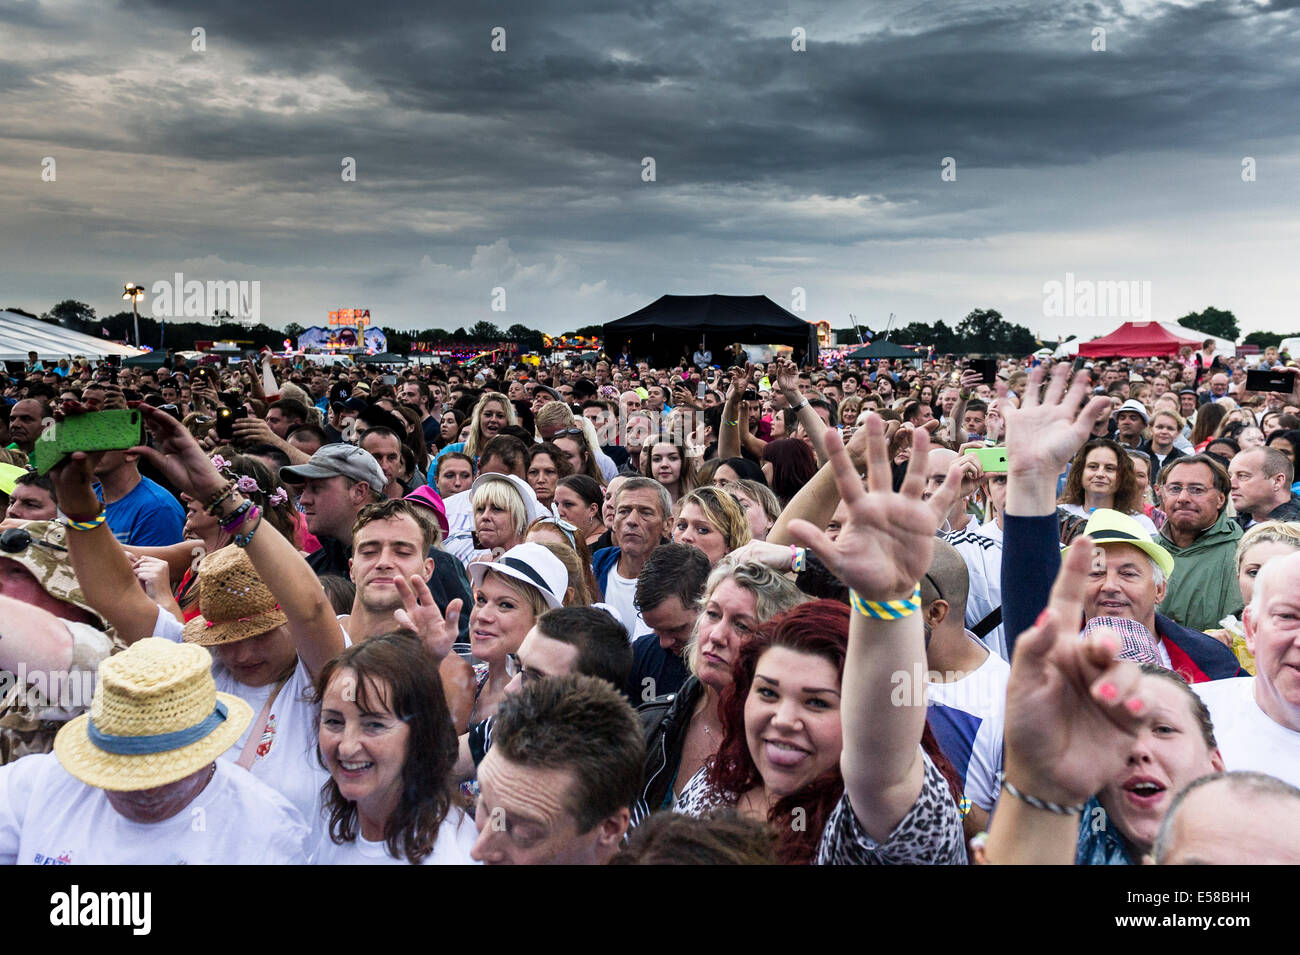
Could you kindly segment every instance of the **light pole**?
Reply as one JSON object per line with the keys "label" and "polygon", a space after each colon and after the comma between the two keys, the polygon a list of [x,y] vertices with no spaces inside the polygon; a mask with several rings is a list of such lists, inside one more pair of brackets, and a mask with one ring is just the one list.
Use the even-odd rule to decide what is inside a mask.
{"label": "light pole", "polygon": [[127,282],[124,286],[123,300],[129,300],[132,302],[134,321],[134,334],[136,347],[140,348],[140,337],[138,319],[138,301],[144,297],[144,288],[136,283],[132,282]]}

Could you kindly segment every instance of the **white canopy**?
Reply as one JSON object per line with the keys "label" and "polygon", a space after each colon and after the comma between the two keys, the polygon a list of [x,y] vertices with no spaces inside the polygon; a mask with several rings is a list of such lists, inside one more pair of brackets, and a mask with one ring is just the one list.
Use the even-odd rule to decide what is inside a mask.
{"label": "white canopy", "polygon": [[80,356],[94,360],[113,355],[128,357],[143,354],[141,350],[111,342],[106,338],[81,333],[6,310],[0,310],[0,361],[27,361],[28,351],[36,351],[42,361]]}
{"label": "white canopy", "polygon": [[1226,358],[1235,357],[1237,347],[1233,341],[1204,333],[1172,322],[1161,322],[1160,325],[1168,332],[1180,338],[1200,340],[1213,339],[1216,344],[1215,354]]}
{"label": "white canopy", "polygon": [[1077,355],[1079,349],[1080,341],[1077,336],[1071,336],[1059,344],[1054,353],[1054,357],[1059,358],[1073,357]]}

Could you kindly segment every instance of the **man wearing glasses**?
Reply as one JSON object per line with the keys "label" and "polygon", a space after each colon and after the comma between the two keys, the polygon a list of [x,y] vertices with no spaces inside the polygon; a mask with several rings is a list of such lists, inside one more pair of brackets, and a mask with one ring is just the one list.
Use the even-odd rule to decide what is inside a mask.
{"label": "man wearing glasses", "polygon": [[1168,518],[1156,540],[1174,558],[1174,571],[1159,609],[1161,613],[1194,630],[1204,631],[1218,626],[1224,616],[1241,613],[1243,601],[1237,582],[1235,557],[1243,529],[1225,512],[1231,481],[1222,466],[1205,454],[1183,457],[1167,466],[1160,475],[1156,489]]}

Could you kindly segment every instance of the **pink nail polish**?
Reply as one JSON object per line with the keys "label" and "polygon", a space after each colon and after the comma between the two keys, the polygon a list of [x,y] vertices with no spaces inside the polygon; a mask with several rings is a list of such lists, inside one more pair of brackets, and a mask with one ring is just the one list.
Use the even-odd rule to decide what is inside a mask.
{"label": "pink nail polish", "polygon": [[1035,621],[1035,627],[1040,627],[1044,625],[1049,615],[1049,610],[1045,608],[1038,616]]}
{"label": "pink nail polish", "polygon": [[1130,700],[1125,704],[1130,713],[1136,716],[1143,712],[1145,707],[1143,701],[1137,698],[1135,698]]}
{"label": "pink nail polish", "polygon": [[1108,702],[1113,701],[1117,696],[1117,690],[1114,685],[1107,683],[1102,683],[1098,689],[1098,695],[1104,700]]}

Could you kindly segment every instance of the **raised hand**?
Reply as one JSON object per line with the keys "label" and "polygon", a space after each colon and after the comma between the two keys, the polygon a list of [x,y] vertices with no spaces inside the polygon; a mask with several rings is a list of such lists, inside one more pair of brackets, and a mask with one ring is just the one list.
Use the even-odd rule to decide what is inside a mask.
{"label": "raised hand", "polygon": [[445,614],[439,610],[424,579],[414,574],[409,579],[398,575],[393,581],[404,606],[394,611],[394,618],[399,626],[412,631],[418,636],[435,659],[440,662],[451,653],[459,632],[459,618],[462,600],[458,598],[449,602]]}
{"label": "raised hand", "polygon": [[798,377],[799,369],[793,362],[787,359],[779,359],[775,362],[776,368],[774,386],[788,397],[792,395],[797,396],[799,392],[798,387],[799,381]]}
{"label": "raised hand", "polygon": [[1038,798],[1067,805],[1081,805],[1124,769],[1133,738],[1146,719],[1148,705],[1140,693],[1141,671],[1135,663],[1115,660],[1119,640],[1100,631],[1085,641],[1079,639],[1084,591],[1093,558],[1093,541],[1083,537],[1076,539],[1066,553],[1047,608],[1036,623],[1016,640],[1008,688],[1005,731],[1007,779],[1020,790]]}
{"label": "raised hand", "polygon": [[943,485],[927,500],[923,500],[929,439],[927,432],[915,430],[907,474],[899,492],[894,492],[884,424],[878,415],[868,414],[863,430],[867,433],[868,491],[864,488],[837,433],[829,430],[826,436],[827,452],[839,492],[850,515],[833,543],[822,530],[803,520],[791,521],[789,532],[797,541],[813,550],[831,572],[866,600],[881,601],[910,598],[916,583],[928,570],[933,551],[934,536],[956,498],[961,478],[961,465],[955,461]]}
{"label": "raised hand", "polygon": [[741,400],[750,380],[752,372],[752,366],[747,363],[744,367],[734,366],[730,369],[729,374],[731,378],[726,397],[727,402],[738,404]]}
{"label": "raised hand", "polygon": [[1036,369],[1032,372],[1019,409],[1008,401],[999,402],[998,409],[1005,422],[1009,469],[1017,473],[1049,473],[1054,480],[1087,440],[1094,424],[1110,407],[1109,399],[1098,395],[1084,403],[1089,389],[1087,375],[1076,375],[1067,390],[1066,383],[1070,370],[1069,365],[1059,364],[1053,371],[1051,381],[1041,399],[1038,393],[1043,371]]}

